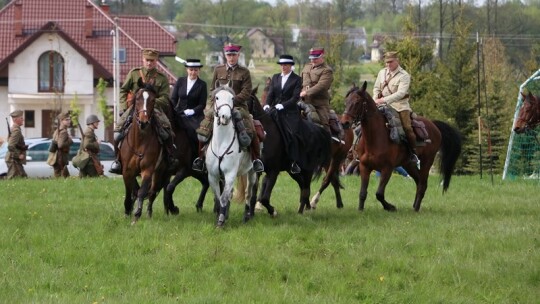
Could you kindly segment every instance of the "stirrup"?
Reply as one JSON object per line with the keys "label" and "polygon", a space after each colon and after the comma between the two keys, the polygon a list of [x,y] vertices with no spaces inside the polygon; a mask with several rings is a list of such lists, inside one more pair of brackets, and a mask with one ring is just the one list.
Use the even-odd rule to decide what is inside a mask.
{"label": "stirrup", "polygon": [[253,170],[258,173],[264,171],[264,166],[261,160],[260,159],[257,159],[253,160]]}
{"label": "stirrup", "polygon": [[291,174],[299,174],[301,171],[301,169],[296,162],[293,162],[291,165],[290,170]]}
{"label": "stirrup", "polygon": [[196,171],[203,172],[205,168],[205,163],[203,159],[199,157],[194,160],[192,165],[192,169]]}
{"label": "stirrup", "polygon": [[121,164],[118,160],[114,160],[110,167],[109,172],[115,174],[122,174],[122,168]]}

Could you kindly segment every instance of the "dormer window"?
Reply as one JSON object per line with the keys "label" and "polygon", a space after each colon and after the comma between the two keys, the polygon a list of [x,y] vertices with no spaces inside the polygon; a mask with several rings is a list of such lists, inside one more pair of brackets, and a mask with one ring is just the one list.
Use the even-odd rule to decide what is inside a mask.
{"label": "dormer window", "polygon": [[39,57],[38,64],[38,92],[64,92],[64,60],[62,56],[57,52],[53,51],[49,51],[44,53]]}

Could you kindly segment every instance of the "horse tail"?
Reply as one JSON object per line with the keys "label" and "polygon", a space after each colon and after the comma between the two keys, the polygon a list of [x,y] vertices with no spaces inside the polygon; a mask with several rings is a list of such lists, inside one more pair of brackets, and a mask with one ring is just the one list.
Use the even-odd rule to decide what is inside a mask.
{"label": "horse tail", "polygon": [[440,151],[441,155],[440,156],[439,168],[443,178],[443,193],[446,192],[449,186],[452,174],[459,156],[460,156],[462,149],[462,139],[461,135],[457,130],[446,123],[440,121],[434,120],[433,122],[440,131],[442,136],[442,139]]}

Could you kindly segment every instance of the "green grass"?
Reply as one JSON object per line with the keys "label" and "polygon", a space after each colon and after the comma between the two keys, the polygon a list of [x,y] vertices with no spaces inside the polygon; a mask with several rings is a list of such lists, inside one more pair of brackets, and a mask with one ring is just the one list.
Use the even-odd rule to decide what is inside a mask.
{"label": "green grass", "polygon": [[271,200],[280,215],[273,219],[260,212],[251,223],[242,224],[242,205],[234,203],[225,230],[214,229],[215,218],[211,211],[211,193],[207,197],[204,213],[196,213],[194,204],[199,186],[194,180],[188,180],[175,192],[175,202],[181,209],[179,216],[165,216],[160,195],[154,207],[154,217],[150,219],[145,214],[134,227],[123,215],[123,185],[121,179],[67,180],[0,180],[0,302],[7,303],[344,303],[536,303],[540,295],[540,206],[538,181],[503,182],[497,176],[493,186],[487,177],[454,177],[448,193],[442,196],[437,176],[433,176],[420,213],[413,212],[414,182],[395,175],[387,188],[387,198],[399,208],[395,213],[384,212],[374,196],[377,179],[373,177],[364,213],[357,212],[359,177],[344,177],[344,209],[336,210],[332,189],[325,191],[317,210],[298,215],[298,189],[287,175],[281,175]]}

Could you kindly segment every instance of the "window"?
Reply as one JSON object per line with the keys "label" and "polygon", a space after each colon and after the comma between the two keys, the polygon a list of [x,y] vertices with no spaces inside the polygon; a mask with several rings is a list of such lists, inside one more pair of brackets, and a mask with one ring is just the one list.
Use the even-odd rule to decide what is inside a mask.
{"label": "window", "polygon": [[[119,63],[125,63],[126,61],[126,48],[119,48],[118,51]],[[114,63],[115,53],[114,55],[114,50],[113,48],[112,55],[112,59]]]}
{"label": "window", "polygon": [[27,128],[34,128],[35,126],[35,112],[32,110],[27,110],[25,111],[24,112],[24,117],[25,121],[24,122],[24,126]]}
{"label": "window", "polygon": [[54,51],[49,51],[44,53],[39,57],[38,62],[38,92],[64,92],[64,60],[62,56],[58,53]]}

